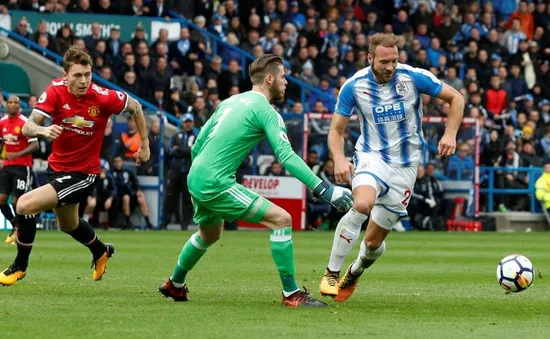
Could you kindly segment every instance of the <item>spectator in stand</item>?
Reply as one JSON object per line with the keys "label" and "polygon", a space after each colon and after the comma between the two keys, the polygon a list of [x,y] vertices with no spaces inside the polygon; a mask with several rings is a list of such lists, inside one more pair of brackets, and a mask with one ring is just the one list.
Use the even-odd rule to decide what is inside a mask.
{"label": "spectator in stand", "polygon": [[521,30],[525,35],[527,39],[532,40],[535,26],[534,25],[534,19],[532,13],[528,9],[528,5],[527,1],[520,1],[518,6],[517,11],[513,12],[509,18],[505,28],[508,29],[513,26],[515,20],[519,20]]}
{"label": "spectator in stand", "polygon": [[[519,155],[516,151],[516,146],[514,142],[508,142],[505,153],[501,155],[493,166],[498,167],[516,168],[521,167],[521,159]],[[495,188],[523,188],[524,184],[520,182],[520,178],[517,171],[496,171],[495,182]],[[496,195],[496,201],[499,211],[503,212],[507,212],[509,208],[515,210],[519,210],[517,201],[514,206],[510,206],[510,200],[511,196],[506,194]]]}
{"label": "spectator in stand", "polygon": [[326,78],[322,78],[320,81],[320,85],[318,89],[320,91],[324,94],[320,95],[322,94],[313,93],[310,95],[309,104],[310,107],[314,107],[317,101],[321,101],[324,107],[325,107],[330,111],[332,111],[336,100],[334,88],[331,88],[329,80]]}
{"label": "spectator in stand", "polygon": [[194,126],[200,129],[206,122],[210,117],[211,113],[207,110],[205,101],[204,97],[200,96],[197,96],[194,100],[192,105],[192,109],[191,112],[194,117]]}
{"label": "spectator in stand", "polygon": [[160,139],[160,120],[152,120],[148,135],[151,153],[150,158],[146,163],[138,167],[138,175],[151,176],[159,176],[159,150],[161,146]]}
{"label": "spectator in stand", "polygon": [[140,187],[139,181],[135,173],[128,169],[124,168],[122,157],[119,155],[115,155],[113,159],[113,165],[111,171],[111,173],[115,181],[117,192],[117,201],[116,205],[121,205],[125,219],[125,224],[120,228],[123,230],[135,228],[130,219],[131,214],[137,205],[139,205],[143,216],[145,220],[147,229],[153,229],[149,219],[149,213],[146,199],[144,194]]}
{"label": "spectator in stand", "polygon": [[229,61],[228,66],[228,70],[222,71],[218,80],[218,86],[220,97],[222,100],[227,98],[232,87],[237,86],[241,91],[248,90],[247,85],[248,83],[243,76],[238,62],[238,61],[234,59]]}
{"label": "spectator in stand", "polygon": [[[89,51],[93,51],[95,48],[96,43],[101,40],[101,26],[98,22],[94,22],[91,27],[91,35],[85,37],[84,40],[86,47]],[[80,0],[83,1],[89,1],[87,0]]]}
{"label": "spectator in stand", "polygon": [[169,107],[168,106],[164,98],[165,94],[165,92],[163,88],[156,88],[153,93],[153,98],[152,103],[160,110],[165,110]]}
{"label": "spectator in stand", "polygon": [[74,34],[69,24],[64,24],[57,32],[54,40],[55,52],[61,55],[64,55],[67,50],[73,45],[74,38]]}
{"label": "spectator in stand", "polygon": [[86,14],[93,14],[92,9],[91,9],[89,0],[77,0],[73,6],[70,11],[75,13]]}
{"label": "spectator in stand", "polygon": [[132,0],[130,4],[125,7],[122,12],[122,14],[126,15],[139,16],[143,16],[148,14],[149,10],[149,8],[143,6],[143,0]]}
{"label": "spectator in stand", "polygon": [[176,88],[172,88],[170,92],[170,96],[169,100],[168,100],[165,108],[168,112],[172,114],[178,118],[180,118],[183,116],[184,112],[187,112],[187,106],[185,102],[180,98],[180,93],[178,89]]}
{"label": "spectator in stand", "polygon": [[164,224],[160,227],[165,229],[171,219],[172,213],[177,212],[176,215],[179,215],[180,203],[182,212],[180,220],[180,228],[187,231],[188,225],[192,224],[193,208],[191,198],[187,186],[187,178],[192,161],[191,154],[191,149],[195,142],[197,137],[197,133],[194,129],[194,116],[188,113],[183,115],[181,131],[173,136],[170,140],[168,154],[170,161],[170,169],[167,184],[167,193],[165,199]]}
{"label": "spectator in stand", "polygon": [[140,42],[145,42],[147,45],[147,41],[146,41],[144,28],[143,28],[140,23],[135,29],[134,33],[134,37],[128,42],[132,45],[133,50],[137,50],[137,47]]}
{"label": "spectator in stand", "polygon": [[99,0],[97,5],[94,9],[94,13],[107,15],[118,14],[116,7],[112,5],[110,0]]}
{"label": "spectator in stand", "polygon": [[129,116],[127,120],[127,131],[120,134],[119,141],[119,150],[117,153],[126,161],[133,161],[136,153],[139,149],[141,145],[141,140],[137,131],[135,123],[132,116]]}
{"label": "spectator in stand", "polygon": [[239,41],[237,37],[234,33],[229,33],[227,36],[226,42],[231,46],[224,46],[222,47],[220,55],[225,63],[229,63],[229,61],[234,59],[236,60],[240,59],[241,55],[240,51],[237,49],[239,45]]}
{"label": "spectator in stand", "polygon": [[265,173],[262,175],[269,176],[286,176],[285,171],[280,162],[276,160],[274,160],[269,168],[267,168]]}
{"label": "spectator in stand", "polygon": [[192,65],[195,60],[199,60],[203,57],[203,53],[200,49],[197,42],[190,39],[190,33],[188,27],[183,27],[180,31],[180,39],[172,42],[169,46],[169,55],[170,65],[179,83],[175,86],[181,89],[183,80],[181,77],[192,70]]}
{"label": "spectator in stand", "polygon": [[33,40],[38,43],[39,38],[40,36],[44,36],[47,38],[48,42],[48,46],[54,46],[54,40],[52,36],[49,33],[47,29],[47,23],[45,20],[41,20],[38,25],[38,29],[36,31],[33,35]]}
{"label": "spectator in stand", "polygon": [[212,23],[208,26],[208,31],[213,34],[220,39],[224,41],[225,41],[228,33],[227,27],[223,25],[223,17],[221,14],[217,13],[212,17]]}
{"label": "spectator in stand", "polygon": [[521,30],[521,21],[517,18],[513,18],[511,27],[505,32],[501,41],[501,44],[505,46],[510,54],[516,54],[520,41],[527,38],[526,34]]}
{"label": "spectator in stand", "polygon": [[148,16],[157,17],[169,17],[169,7],[165,4],[164,0],[155,0],[147,7],[149,7]]}
{"label": "spectator in stand", "polygon": [[27,39],[32,40],[32,37],[30,32],[29,31],[29,24],[25,16],[19,20],[19,21],[14,31],[14,33],[18,34]]}
{"label": "spectator in stand", "polygon": [[[172,71],[168,68],[167,59],[164,57],[158,57],[155,68],[148,73],[149,77],[147,82],[147,86],[156,90],[161,90],[166,93],[170,89],[170,85],[172,76]],[[152,97],[153,93],[148,94]]]}
{"label": "spectator in stand", "polygon": [[151,45],[151,49],[153,50],[157,50],[156,49],[157,44],[162,43],[166,44],[167,47],[169,44],[169,37],[168,30],[163,28],[164,29],[160,29],[158,33],[158,37],[156,41]]}
{"label": "spectator in stand", "polygon": [[464,85],[463,80],[457,77],[457,71],[455,67],[448,67],[446,77],[444,78],[444,82],[448,84],[450,86],[458,90],[464,89]]}
{"label": "spectator in stand", "polygon": [[132,71],[127,71],[129,72],[124,73],[124,77],[122,81],[119,84],[120,87],[131,93],[133,93],[139,95],[141,94],[141,89],[139,83],[137,82],[137,78],[136,73]]}
{"label": "spectator in stand", "polygon": [[505,90],[501,88],[500,77],[496,74],[491,77],[490,84],[491,82],[491,88],[486,92],[484,100],[484,105],[489,113],[491,118],[495,120],[500,119],[500,115],[504,113],[507,106],[507,94]]}
{"label": "spectator in stand", "polygon": [[[30,108],[34,108],[37,103],[38,99],[36,95],[32,94],[28,97],[27,101],[28,105]],[[1,93],[1,89],[0,91]]]}
{"label": "spectator in stand", "polygon": [[112,160],[113,155],[115,150],[118,150],[120,146],[120,139],[115,139],[113,132],[113,122],[112,118],[107,121],[107,123],[101,149],[100,155],[101,159],[105,159],[109,164]]}
{"label": "spectator in stand", "polygon": [[469,155],[470,151],[469,145],[465,143],[458,145],[458,153],[450,157],[446,169],[446,176],[453,180],[468,180],[472,178],[474,169],[474,162],[473,158]]}

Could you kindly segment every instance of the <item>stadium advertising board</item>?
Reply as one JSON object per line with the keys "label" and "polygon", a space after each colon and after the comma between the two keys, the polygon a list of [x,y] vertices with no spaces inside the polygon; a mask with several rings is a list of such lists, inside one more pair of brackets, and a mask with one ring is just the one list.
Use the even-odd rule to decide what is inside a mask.
{"label": "stadium advertising board", "polygon": [[[174,33],[179,37],[180,24],[160,21],[145,17],[139,17],[112,15],[99,15],[55,13],[42,13],[26,11],[10,11],[11,15],[12,29],[14,30],[21,18],[25,17],[28,21],[30,25],[29,30],[31,33],[35,32],[41,20],[47,21],[48,32],[54,37],[58,31],[65,23],[69,24],[76,37],[84,37],[92,34],[92,24],[96,22],[100,24],[101,30],[101,37],[108,40],[112,28],[118,28],[121,34],[120,38],[123,42],[133,39],[135,28],[139,26],[143,27],[146,39],[151,43],[158,37],[158,30],[161,28],[168,28],[171,39]],[[154,35],[152,32],[153,28],[155,30]]]}
{"label": "stadium advertising board", "polygon": [[[301,230],[304,223],[305,213],[304,197],[305,193],[304,186],[299,180],[293,177],[258,176],[250,175],[245,175],[243,179],[242,185],[247,188],[255,192],[279,206],[288,211],[292,218],[292,228],[295,230]],[[245,222],[239,221],[239,226],[252,227],[257,227],[257,225],[253,225]]]}

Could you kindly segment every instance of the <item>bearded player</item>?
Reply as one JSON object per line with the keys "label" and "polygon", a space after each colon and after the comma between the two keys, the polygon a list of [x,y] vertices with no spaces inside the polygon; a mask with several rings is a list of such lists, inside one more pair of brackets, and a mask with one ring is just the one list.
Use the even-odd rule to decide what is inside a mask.
{"label": "bearded player", "polygon": [[8,199],[11,194],[12,198],[12,204],[15,211],[18,198],[31,189],[33,178],[32,171],[33,161],[32,152],[38,149],[38,145],[37,138],[29,138],[23,135],[22,130],[27,118],[20,113],[20,99],[14,95],[9,95],[7,102],[7,115],[0,119],[0,142],[2,142],[6,151],[6,158],[2,169],[0,172],[0,209],[5,218],[12,224],[12,230],[4,242],[12,244],[15,240],[15,234],[17,227],[24,216],[13,214],[11,206],[8,205]]}
{"label": "bearded player", "polygon": [[277,157],[289,172],[303,183],[322,199],[344,212],[351,207],[352,201],[351,192],[345,188],[330,186],[326,184],[312,172],[299,156],[294,153],[288,140],[284,120],[271,106],[271,101],[283,100],[287,83],[281,57],[271,54],[267,54],[253,61],[249,68],[249,73],[253,86],[252,90],[229,98],[220,103],[216,111],[203,127],[192,149],[192,163],[188,178],[188,186],[194,205],[194,220],[199,226],[199,231],[191,236],[182,249],[172,276],[159,287],[159,291],[165,296],[178,301],[188,301],[188,291],[186,281],[189,272],[206,252],[220,237],[224,221],[230,222],[239,219],[262,224],[272,229],[270,239],[271,253],[281,280],[283,289],[282,305],[292,307],[324,307],[326,304],[309,296],[308,292],[299,289],[295,279],[295,272],[291,228],[292,221],[289,213],[252,191],[236,183],[235,175],[237,169],[254,146],[267,137]]}
{"label": "bearded player", "polygon": [[[341,219],[336,229],[329,263],[321,282],[320,294],[334,296],[335,301],[343,301],[351,296],[362,273],[384,253],[386,247],[385,239],[396,222],[407,215],[406,208],[414,187],[423,144],[421,93],[440,98],[451,105],[445,132],[438,146],[440,155],[447,156],[454,154],[456,146],[456,137],[462,118],[464,107],[464,100],[461,94],[435,77],[430,72],[398,63],[398,50],[399,36],[378,33],[372,36],[368,55],[370,66],[358,72],[344,83],[339,94],[329,133],[329,147],[335,160],[335,177],[338,182],[347,182],[352,185],[354,200],[353,208]],[[361,125],[361,135],[357,142],[353,165],[345,159],[343,135],[352,113],[358,114]],[[339,281],[339,273],[344,260],[359,237],[361,226],[370,214],[370,218],[358,256]]]}
{"label": "bearded player", "polygon": [[[21,196],[17,204],[17,214],[28,216],[28,220],[33,219],[36,214],[52,208],[56,216],[59,229],[68,234],[88,248],[92,252],[93,280],[100,280],[105,272],[107,262],[114,252],[114,246],[102,242],[96,235],[92,227],[78,215],[78,203],[88,196],[93,188],[100,170],[100,151],[107,122],[111,115],[129,111],[134,116],[141,139],[141,147],[136,154],[136,161],[138,165],[148,160],[150,155],[145,118],[139,103],[125,93],[102,88],[92,83],[92,60],[88,54],[73,46],[65,53],[63,63],[63,78],[53,80],[39,99],[23,129],[23,135],[30,138],[41,137],[53,140],[48,171],[49,183]],[[30,223],[20,223],[16,240],[18,251],[14,263],[0,274],[0,285],[11,285],[25,277],[29,258],[36,232],[36,224]],[[41,124],[46,117],[52,119],[52,126],[42,128]]]}

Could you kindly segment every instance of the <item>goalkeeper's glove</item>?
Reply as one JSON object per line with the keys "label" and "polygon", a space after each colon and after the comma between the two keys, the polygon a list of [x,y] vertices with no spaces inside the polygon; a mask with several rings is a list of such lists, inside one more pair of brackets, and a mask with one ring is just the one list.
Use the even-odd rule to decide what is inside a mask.
{"label": "goalkeeper's glove", "polygon": [[353,205],[353,197],[352,193],[349,189],[338,186],[329,185],[322,181],[314,190],[314,193],[319,197],[325,202],[330,204],[334,207],[341,212],[347,212]]}

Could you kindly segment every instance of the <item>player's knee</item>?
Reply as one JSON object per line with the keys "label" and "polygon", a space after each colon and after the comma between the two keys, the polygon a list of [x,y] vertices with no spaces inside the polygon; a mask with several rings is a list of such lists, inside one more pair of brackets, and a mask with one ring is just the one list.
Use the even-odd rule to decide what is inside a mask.
{"label": "player's knee", "polygon": [[32,214],[32,200],[29,196],[23,195],[23,196],[19,198],[17,203],[16,206],[16,213],[20,215],[27,215]]}
{"label": "player's knee", "polygon": [[214,229],[211,229],[207,231],[205,231],[201,229],[199,235],[202,241],[203,241],[209,246],[213,244],[218,241],[221,237],[221,229],[218,231]]}
{"label": "player's knee", "polygon": [[355,200],[353,206],[354,209],[358,212],[365,215],[369,215],[372,210],[374,206],[374,202],[366,200]]}
{"label": "player's knee", "polygon": [[283,211],[275,218],[274,223],[277,228],[283,228],[290,227],[292,224],[292,219],[289,213],[285,211]]}

